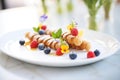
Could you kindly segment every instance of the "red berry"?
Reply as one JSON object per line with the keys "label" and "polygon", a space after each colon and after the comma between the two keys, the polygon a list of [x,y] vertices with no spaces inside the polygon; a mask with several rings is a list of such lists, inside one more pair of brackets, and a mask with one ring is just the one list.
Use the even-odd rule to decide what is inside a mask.
{"label": "red berry", "polygon": [[77,28],[73,28],[71,29],[71,33],[73,36],[77,36],[78,34],[78,29]]}
{"label": "red berry", "polygon": [[87,58],[94,58],[95,57],[95,53],[91,51],[90,50],[87,54]]}
{"label": "red berry", "polygon": [[34,40],[30,43],[30,47],[33,48],[37,48],[38,46],[38,42],[35,40]]}
{"label": "red berry", "polygon": [[62,51],[61,53],[61,48],[58,48],[56,51],[56,55],[59,56],[63,55]]}
{"label": "red berry", "polygon": [[42,25],[41,28],[42,30],[46,30],[47,26],[46,25]]}

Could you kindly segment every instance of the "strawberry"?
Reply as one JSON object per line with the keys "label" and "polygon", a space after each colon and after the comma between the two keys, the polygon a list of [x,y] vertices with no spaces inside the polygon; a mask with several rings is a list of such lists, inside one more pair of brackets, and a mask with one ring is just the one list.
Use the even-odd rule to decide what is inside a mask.
{"label": "strawberry", "polygon": [[42,25],[41,28],[42,30],[46,30],[47,26],[46,25]]}
{"label": "strawberry", "polygon": [[37,48],[38,46],[38,42],[35,40],[34,40],[30,43],[30,47],[33,48]]}
{"label": "strawberry", "polygon": [[90,50],[87,54],[87,58],[94,58],[95,57],[95,53],[91,51]]}
{"label": "strawberry", "polygon": [[56,55],[59,56],[63,55],[62,51],[61,53],[61,48],[58,48],[56,51]]}
{"label": "strawberry", "polygon": [[78,29],[77,28],[73,28],[71,29],[71,33],[73,36],[77,36],[78,34]]}

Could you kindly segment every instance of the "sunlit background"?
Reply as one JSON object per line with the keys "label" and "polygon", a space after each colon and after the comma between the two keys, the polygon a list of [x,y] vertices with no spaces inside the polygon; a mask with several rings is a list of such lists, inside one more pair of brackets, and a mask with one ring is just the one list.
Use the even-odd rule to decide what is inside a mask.
{"label": "sunlit background", "polygon": [[[64,15],[68,15],[64,17],[68,18],[67,17],[70,19],[68,20],[70,21],[76,19],[84,21],[84,19],[89,17],[89,10],[91,10],[87,8],[87,5],[86,5],[84,0],[1,0],[1,9],[7,9],[20,7],[29,6],[33,6],[37,8],[40,15],[45,14],[47,14],[49,17],[49,15],[53,15],[55,17],[59,15],[60,17]],[[102,4],[98,10],[97,15],[99,15],[98,17],[97,20],[99,17],[100,16],[104,17],[106,13],[109,14],[110,12],[110,16],[111,18],[111,13],[114,7],[114,5],[118,5],[119,1],[120,0],[116,1],[118,0],[105,0],[106,2],[106,3],[108,2],[106,9],[108,10],[104,10],[105,8],[104,9],[104,4]],[[99,0],[98,1],[96,4],[96,7],[100,6],[99,5]],[[105,19],[108,19],[108,17],[105,17]],[[103,1],[104,1],[104,0],[100,0]],[[54,20],[53,18],[52,20]]]}
{"label": "sunlit background", "polygon": [[[112,35],[114,30],[113,27],[115,23],[114,22],[119,21],[118,17],[116,21],[115,21],[116,17],[116,14],[119,14],[120,9],[119,11],[117,8],[117,13],[115,11],[117,7],[119,4],[120,0],[99,0],[92,0],[90,3],[90,0],[1,0],[1,10],[11,9],[15,8],[24,7],[35,7],[38,14],[38,16],[45,14],[49,17],[47,21],[46,22],[50,27],[54,27],[55,28],[60,27],[64,27],[71,23],[73,21],[77,22],[79,27],[82,28],[90,29],[98,31],[106,32]],[[90,7],[92,5],[95,7]],[[96,1],[95,5],[94,3],[95,1]],[[33,26],[32,24],[30,27]],[[92,1],[93,3],[91,3]],[[91,13],[92,11],[92,15]]]}
{"label": "sunlit background", "polygon": [[[111,35],[115,35],[112,33],[117,33],[118,35],[118,31],[116,31],[116,29],[119,23],[119,18],[115,16],[118,14],[119,14],[119,0],[91,0],[93,1],[87,0],[1,0],[1,5],[0,3],[1,8],[1,12],[3,10],[13,9],[23,7],[34,7],[34,8],[37,13],[38,19],[36,19],[36,24],[36,25],[34,24],[34,26],[39,25],[37,23],[38,22],[39,24],[39,16],[46,14],[48,16],[48,20],[45,23],[51,28],[65,27],[73,21],[77,23],[79,28],[84,28],[107,33]],[[20,24],[22,25],[18,25],[18,27],[19,27],[24,24]],[[33,25],[32,25],[28,27],[32,27]],[[20,19],[22,20],[21,17]],[[11,21],[12,23],[12,18]],[[23,14],[22,12],[21,14]],[[32,14],[31,12],[30,14]],[[117,26],[116,24],[117,22]],[[11,26],[13,26],[12,24]],[[9,24],[9,21],[8,22]],[[16,24],[17,26],[17,23]],[[113,27],[114,26],[116,27]]]}

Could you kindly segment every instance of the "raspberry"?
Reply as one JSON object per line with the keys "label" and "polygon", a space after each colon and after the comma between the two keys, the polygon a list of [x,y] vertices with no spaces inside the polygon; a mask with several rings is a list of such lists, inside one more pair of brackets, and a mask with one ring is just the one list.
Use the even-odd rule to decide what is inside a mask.
{"label": "raspberry", "polygon": [[87,54],[87,58],[94,58],[95,57],[95,53],[91,51],[90,50]]}
{"label": "raspberry", "polygon": [[33,48],[37,48],[38,46],[38,42],[35,40],[34,40],[30,43],[30,47]]}
{"label": "raspberry", "polygon": [[71,33],[73,36],[77,36],[78,34],[78,29],[77,28],[73,28],[71,29]]}
{"label": "raspberry", "polygon": [[42,30],[46,30],[47,26],[46,25],[42,25],[41,28]]}
{"label": "raspberry", "polygon": [[58,48],[56,51],[56,55],[59,56],[63,55],[62,51],[61,53],[61,48]]}

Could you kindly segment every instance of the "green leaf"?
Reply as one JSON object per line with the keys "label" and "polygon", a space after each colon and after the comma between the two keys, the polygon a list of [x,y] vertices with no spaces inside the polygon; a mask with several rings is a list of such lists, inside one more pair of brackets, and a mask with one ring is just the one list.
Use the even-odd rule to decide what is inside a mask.
{"label": "green leaf", "polygon": [[59,38],[60,38],[62,33],[62,29],[60,28],[56,33],[56,37]]}
{"label": "green leaf", "polygon": [[39,32],[39,27],[37,27],[37,32]]}
{"label": "green leaf", "polygon": [[96,9],[98,11],[101,6],[105,3],[105,0],[99,0],[99,4]]}
{"label": "green leaf", "polygon": [[37,30],[36,27],[33,27],[33,29],[36,33]]}
{"label": "green leaf", "polygon": [[52,31],[52,36],[53,38],[57,38],[55,33],[53,32]]}
{"label": "green leaf", "polygon": [[33,27],[33,29],[35,32],[39,32],[39,27],[35,28],[37,27]]}
{"label": "green leaf", "polygon": [[102,5],[103,4],[105,0],[100,0],[99,3],[99,5]]}
{"label": "green leaf", "polygon": [[60,38],[62,33],[62,29],[61,28],[56,31],[58,32],[52,32],[52,37],[55,38]]}

